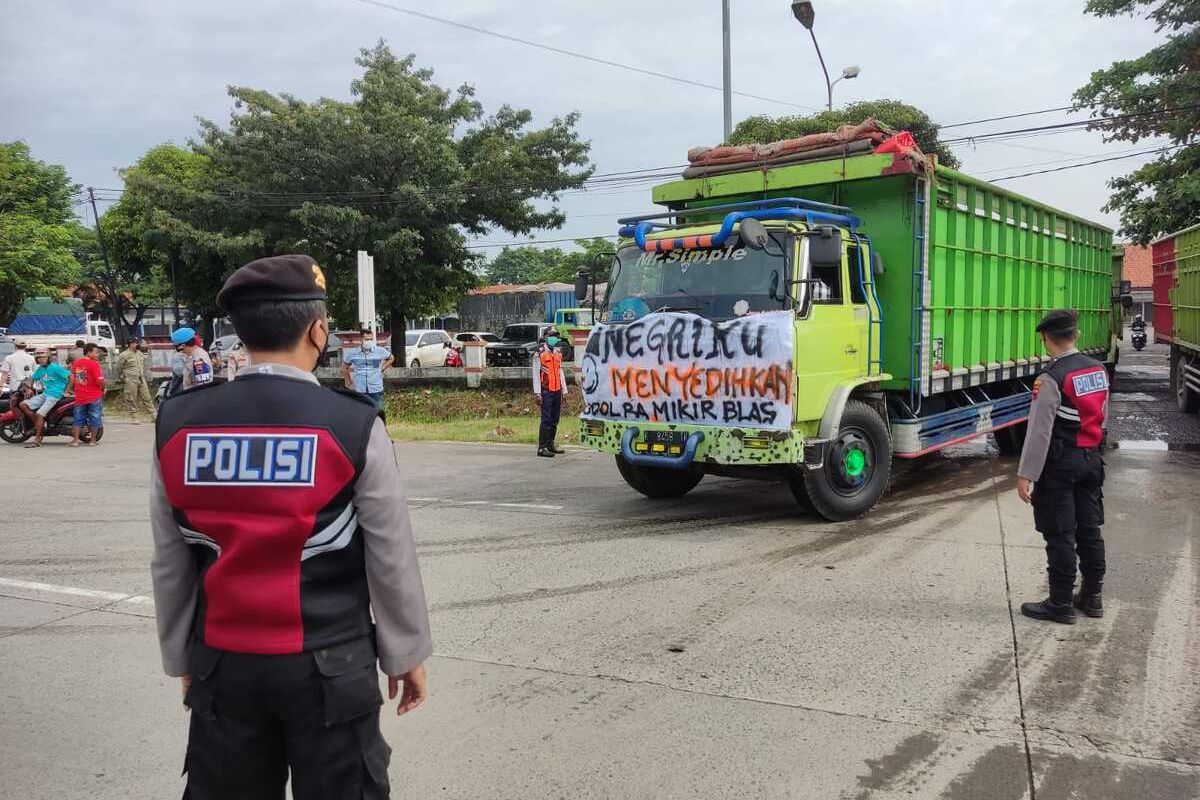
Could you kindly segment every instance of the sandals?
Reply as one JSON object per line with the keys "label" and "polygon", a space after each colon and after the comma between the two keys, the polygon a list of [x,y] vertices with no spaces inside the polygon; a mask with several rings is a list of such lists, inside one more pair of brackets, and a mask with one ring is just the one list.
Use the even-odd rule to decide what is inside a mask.
{"label": "sandals", "polygon": [[43,443],[35,441],[25,443],[25,449],[31,449],[41,447]]}

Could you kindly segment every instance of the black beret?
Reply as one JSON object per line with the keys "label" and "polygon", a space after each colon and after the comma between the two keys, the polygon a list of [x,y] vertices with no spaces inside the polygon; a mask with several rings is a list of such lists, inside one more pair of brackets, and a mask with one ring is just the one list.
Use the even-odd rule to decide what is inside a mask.
{"label": "black beret", "polygon": [[307,255],[282,255],[259,259],[249,263],[235,271],[226,281],[216,298],[218,306],[227,311],[233,306],[244,303],[284,300],[323,300],[327,298],[325,276],[316,261]]}
{"label": "black beret", "polygon": [[1075,333],[1077,326],[1077,313],[1070,309],[1055,309],[1048,312],[1036,326],[1036,332],[1060,336]]}

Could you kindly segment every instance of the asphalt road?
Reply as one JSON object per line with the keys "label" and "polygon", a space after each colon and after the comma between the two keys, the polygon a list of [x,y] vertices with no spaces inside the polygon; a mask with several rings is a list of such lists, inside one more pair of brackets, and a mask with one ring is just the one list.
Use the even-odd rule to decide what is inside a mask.
{"label": "asphalt road", "polygon": [[[1200,787],[1200,452],[1147,445],[1200,443],[1194,421],[1174,414],[1156,369],[1166,357],[1151,351],[1124,360],[1113,403],[1116,449],[1108,456],[1109,615],[1067,628],[1014,615],[1021,601],[1044,596],[1043,547],[1013,489],[1015,462],[976,445],[904,470],[883,503],[864,521],[831,525],[800,514],[782,486],[709,478],[681,501],[650,502],[623,486],[610,459],[586,451],[544,461],[528,447],[400,444],[433,619],[436,653],[429,663],[433,695],[425,707],[405,718],[385,715],[395,796],[417,798],[785,798],[1009,800],[1195,800]],[[101,448],[73,451],[54,442],[35,452],[0,445],[4,503],[0,534],[0,795],[14,800],[178,797],[186,721],[177,683],[160,673],[148,581],[147,468],[151,429],[114,422]]]}

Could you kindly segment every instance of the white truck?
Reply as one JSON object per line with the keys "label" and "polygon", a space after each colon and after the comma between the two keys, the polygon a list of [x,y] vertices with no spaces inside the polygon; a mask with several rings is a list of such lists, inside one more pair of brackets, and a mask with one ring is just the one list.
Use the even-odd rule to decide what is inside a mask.
{"label": "white truck", "polygon": [[12,338],[24,341],[30,349],[54,349],[62,352],[69,351],[79,340],[99,345],[105,355],[118,352],[118,348],[110,323],[96,319],[88,313],[85,323],[85,331],[81,333],[57,333],[15,334]]}

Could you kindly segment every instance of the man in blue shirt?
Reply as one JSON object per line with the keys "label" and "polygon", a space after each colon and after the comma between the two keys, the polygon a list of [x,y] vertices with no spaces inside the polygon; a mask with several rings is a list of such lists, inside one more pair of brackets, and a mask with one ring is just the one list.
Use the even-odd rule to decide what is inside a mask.
{"label": "man in blue shirt", "polygon": [[46,417],[65,393],[70,379],[70,373],[65,367],[50,359],[46,350],[39,350],[36,355],[37,368],[30,377],[35,384],[41,384],[41,391],[33,397],[21,403],[19,407],[34,426],[35,434],[33,440],[26,445],[27,448],[41,447]]}
{"label": "man in blue shirt", "polygon": [[374,331],[364,328],[361,332],[362,338],[361,347],[345,351],[342,360],[342,373],[346,386],[371,398],[378,406],[382,407],[383,399],[383,371],[391,367],[394,362],[394,357],[389,350],[378,345]]}

